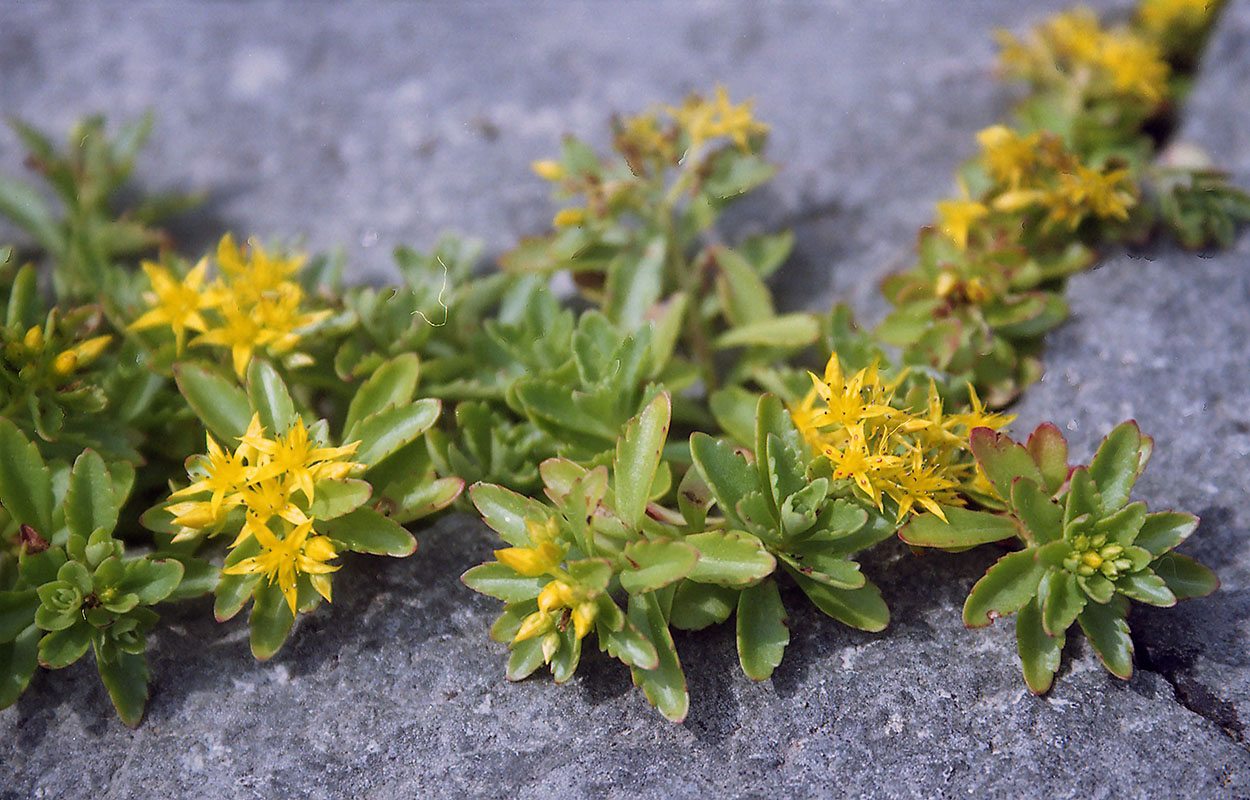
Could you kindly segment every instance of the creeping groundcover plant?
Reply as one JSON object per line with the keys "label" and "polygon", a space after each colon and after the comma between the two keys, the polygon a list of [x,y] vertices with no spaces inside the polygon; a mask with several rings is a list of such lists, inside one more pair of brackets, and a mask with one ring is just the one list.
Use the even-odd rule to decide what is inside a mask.
{"label": "creeping groundcover plant", "polygon": [[[962,622],[977,628],[1014,613],[1019,662],[1029,689],[1048,691],[1075,625],[1114,676],[1130,676],[1133,650],[1127,620],[1132,602],[1166,606],[1216,590],[1216,576],[1175,549],[1197,528],[1197,518],[1131,497],[1154,445],[1130,420],[1111,430],[1088,465],[1070,465],[1066,440],[1051,424],[1016,442],[1007,406],[1041,376],[1043,335],[1066,319],[1065,278],[1094,264],[1099,250],[1169,235],[1186,247],[1227,246],[1250,213],[1250,200],[1191,150],[1164,147],[1218,4],[1201,0],[1143,0],[1131,20],[1109,28],[1084,9],[1056,15],[1021,37],[1002,33],[1002,73],[1022,88],[1012,117],[977,134],[979,148],[919,236],[916,263],[882,284],[891,311],[872,331],[858,329],[845,305],[823,312],[779,311],[767,285],[794,245],[789,231],[738,237],[720,218],[729,204],[767,182],[776,170],[761,154],[770,129],[724,89],[614,120],[606,156],[569,137],[556,158],[532,165],[561,201],[550,233],[522,241],[483,275],[476,246],[448,237],[429,254],[397,249],[398,287],[345,286],[340,262],[226,234],[212,253],[185,259],[158,225],[194,201],[121,192],[152,122],[144,117],[110,136],[99,118],[78,124],[65,150],[22,122],[13,123],[46,190],[0,176],[0,211],[28,235],[23,246],[0,248],[0,708],[15,703],[39,667],[58,669],[90,654],[123,722],[139,724],[148,694],[147,640],[160,623],[159,605],[211,594],[214,615],[224,623],[246,609],[254,657],[273,658],[304,615],[335,599],[335,573],[371,556],[407,557],[416,550],[412,524],[445,509],[476,512],[501,538],[491,560],[464,571],[463,584],[503,603],[489,636],[506,647],[510,680],[548,668],[557,683],[569,680],[591,645],[623,663],[660,714],[679,722],[690,705],[675,632],[732,623],[742,672],[763,681],[779,666],[790,638],[787,604],[807,602],[844,625],[874,633],[889,626],[888,600],[860,566],[858,554],[896,535],[913,548],[1009,548],[969,591]],[[563,303],[547,287],[566,274],[581,297]]]}

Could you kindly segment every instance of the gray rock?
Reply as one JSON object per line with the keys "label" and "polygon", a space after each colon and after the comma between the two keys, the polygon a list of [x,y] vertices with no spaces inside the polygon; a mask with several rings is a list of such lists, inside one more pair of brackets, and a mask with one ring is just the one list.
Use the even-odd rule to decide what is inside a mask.
{"label": "gray rock", "polygon": [[[1246,493],[1250,486],[1250,383],[1246,377],[1250,290],[1244,237],[1237,251],[1206,259],[1170,250],[1114,258],[1071,284],[1074,319],[1049,339],[1047,378],[1024,396],[1016,432],[1054,418],[1084,458],[1116,421],[1134,416],[1159,444],[1138,493],[1153,505],[1202,512],[1203,528],[1183,550],[1217,567],[1225,589],[1213,598],[1133,615],[1140,667],[1129,683],[1108,676],[1076,635],[1053,693],[1034,699],[1018,675],[1010,620],[976,633],[959,624],[961,598],[997,553],[913,555],[893,542],[875,550],[865,565],[891,602],[894,624],[880,636],[847,630],[788,595],[793,642],[772,681],[756,684],[741,675],[727,628],[677,637],[693,700],[686,724],[670,725],[649,708],[620,665],[593,654],[569,685],[503,681],[504,650],[485,636],[498,604],[459,585],[458,573],[488,556],[498,541],[473,518],[453,515],[421,533],[418,555],[402,561],[357,557],[338,577],[334,603],[302,621],[290,645],[269,665],[251,661],[243,619],[219,626],[204,600],[169,609],[152,653],[153,693],[145,722],[133,733],[116,721],[89,664],[41,675],[16,707],[0,713],[0,797],[510,797],[1033,797],[1244,796],[1250,786],[1250,758],[1239,733],[1248,713]],[[215,194],[204,229],[220,224],[270,237],[304,233],[313,248],[346,243],[358,277],[387,275],[385,250],[402,240],[423,248],[446,225],[485,235],[493,252],[545,226],[551,208],[526,164],[550,153],[565,129],[602,142],[604,115],[724,81],[736,95],[757,95],[760,116],[774,125],[773,155],[786,164],[772,196],[740,212],[766,226],[797,223],[800,250],[778,290],[793,303],[823,304],[836,294],[872,314],[878,277],[908,261],[916,227],[926,222],[977,129],[1003,113],[1004,95],[990,79],[992,26],[1021,26],[1044,9],[991,2],[935,5],[891,3],[751,7],[710,5],[488,7],[318,7],[318,15],[281,6],[11,6],[0,29],[0,105],[55,130],[91,108],[158,109],[160,125],[140,177],[150,186],[209,186]],[[1245,2],[1232,8],[1191,104],[1185,131],[1226,163],[1250,165],[1244,108],[1248,16]],[[5,133],[0,167],[11,172],[17,158]]]}

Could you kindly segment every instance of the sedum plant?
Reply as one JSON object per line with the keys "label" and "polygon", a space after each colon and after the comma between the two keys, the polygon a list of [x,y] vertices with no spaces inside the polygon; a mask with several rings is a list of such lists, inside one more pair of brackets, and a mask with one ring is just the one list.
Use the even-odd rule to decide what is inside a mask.
{"label": "sedum plant", "polygon": [[[1042,335],[1066,319],[1065,278],[1095,263],[1098,250],[1167,232],[1188,248],[1229,244],[1250,213],[1250,201],[1192,147],[1163,146],[1218,2],[1143,0],[1135,14],[1108,28],[1086,10],[1057,15],[1022,36],[1003,35],[1002,70],[1023,89],[1012,118],[978,133],[979,150],[919,237],[917,264],[882,285],[893,310],[874,331],[856,329],[848,309],[782,313],[766,285],[794,246],[790,232],[737,237],[722,212],[774,174],[762,153],[768,128],[724,89],[613,120],[611,153],[566,138],[559,159],[532,165],[564,202],[549,234],[525,240],[484,273],[477,244],[444,237],[428,254],[397,248],[398,286],[344,286],[342,257],[315,257],[226,234],[209,255],[185,254],[153,222],[185,202],[159,198],[120,202],[148,117],[107,138],[99,118],[79,125],[65,151],[20,122],[15,126],[47,191],[0,177],[0,208],[30,239],[0,254],[0,701],[13,703],[39,663],[61,667],[91,649],[123,720],[137,723],[147,694],[143,642],[157,621],[152,604],[214,591],[216,617],[230,619],[250,604],[251,651],[260,660],[275,656],[301,615],[329,600],[348,551],[404,557],[416,548],[409,526],[454,503],[474,507],[507,544],[462,580],[506,604],[490,635],[510,648],[507,676],[517,680],[547,665],[558,683],[572,679],[588,641],[623,663],[664,717],[683,720],[690,702],[673,632],[734,621],[739,662],[750,679],[771,677],[788,646],[786,587],[846,625],[877,632],[889,622],[886,600],[854,559],[897,531],[911,545],[963,550],[991,541],[1017,543],[972,590],[964,610],[969,626],[1014,613],[1024,677],[1037,693],[1051,686],[1068,629],[1080,625],[1109,670],[1129,675],[1128,600],[1165,605],[1214,590],[1214,575],[1172,549],[1195,529],[1195,518],[1128,501],[1152,445],[1132,424],[1115,429],[1088,467],[1069,468],[1063,437],[1046,425],[1020,446],[999,432],[1013,419],[999,410],[1042,374]],[[550,281],[566,273],[580,297],[560,299]]]}
{"label": "sedum plant", "polygon": [[1015,629],[1025,681],[1036,694],[1048,690],[1059,667],[1067,630],[1077,622],[1107,670],[1124,680],[1131,676],[1133,645],[1126,619],[1130,600],[1167,608],[1181,599],[1207,596],[1219,586],[1214,574],[1194,560],[1171,551],[1197,529],[1197,516],[1174,512],[1148,513],[1144,502],[1129,502],[1131,491],[1152,453],[1153,443],[1131,420],[1115,428],[1104,440],[1089,466],[1069,467],[1063,435],[1052,424],[1039,427],[1023,445],[983,427],[972,431],[971,445],[979,466],[1007,507],[1003,514],[967,510],[943,520],[932,514],[919,517],[900,531],[900,537],[911,545],[962,548],[1014,538],[1024,546],[1000,558],[974,586],[964,605],[963,618],[968,627],[984,627],[999,617],[1019,612]]}
{"label": "sedum plant", "polygon": [[85,449],[71,466],[63,462],[45,463],[36,446],[9,420],[0,420],[0,496],[6,532],[17,528],[16,552],[0,555],[0,708],[12,705],[25,690],[37,666],[56,669],[71,665],[92,649],[99,675],[121,719],[133,727],[140,721],[148,695],[148,669],[145,656],[146,636],[159,618],[150,607],[162,601],[190,597],[211,590],[216,577],[207,563],[187,557],[127,556],[123,543],[114,537],[120,509],[131,489],[135,472],[125,461],[108,464],[95,451]]}
{"label": "sedum plant", "polygon": [[206,453],[188,460],[189,483],[145,515],[145,523],[177,545],[219,536],[229,541],[213,611],[219,621],[231,619],[250,601],[251,652],[260,660],[271,658],[288,638],[297,613],[307,613],[332,597],[332,575],[341,565],[334,563],[346,551],[400,557],[412,554],[417,542],[402,526],[451,504],[464,486],[459,478],[436,478],[419,438],[435,423],[441,407],[438,400],[413,400],[417,379],[417,359],[409,354],[383,364],[357,389],[344,428],[346,444],[334,444],[325,420],[306,425],[282,379],[271,365],[257,358],[251,362],[245,391],[204,363],[183,363],[176,368],[179,386],[208,429]]}

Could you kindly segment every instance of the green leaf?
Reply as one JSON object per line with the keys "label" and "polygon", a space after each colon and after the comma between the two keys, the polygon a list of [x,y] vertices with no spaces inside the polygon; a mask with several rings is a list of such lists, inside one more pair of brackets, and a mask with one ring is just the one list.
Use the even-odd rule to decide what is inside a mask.
{"label": "green leaf", "polygon": [[1142,502],[1135,502],[1122,507],[1117,511],[1097,521],[1093,528],[1094,533],[1106,535],[1110,541],[1125,547],[1132,545],[1147,516],[1146,504]]}
{"label": "green leaf", "polygon": [[550,665],[555,683],[560,684],[567,682],[574,674],[581,657],[581,640],[577,637],[573,626],[569,625],[558,634],[560,638],[560,645],[558,649],[553,655]]}
{"label": "green leaf", "polygon": [[694,433],[690,439],[690,448],[694,464],[701,474],[722,512],[730,522],[742,527],[741,521],[737,516],[735,509],[739,501],[748,494],[759,491],[758,475],[737,448],[725,441],[713,438],[703,433]]}
{"label": "green leaf", "polygon": [[744,673],[753,680],[761,681],[769,678],[783,658],[784,650],[790,639],[785,610],[775,580],[769,579],[741,591],[737,608],[737,644],[740,661]]}
{"label": "green leaf", "polygon": [[251,596],[261,580],[262,576],[258,574],[240,575],[223,575],[215,588],[214,617],[219,622],[224,622],[234,617],[243,607]]}
{"label": "green leaf", "polygon": [[499,562],[488,562],[469,569],[461,577],[461,581],[470,588],[483,594],[511,603],[529,600],[537,597],[550,580],[547,576],[529,577],[521,576],[508,566]]}
{"label": "green leaf", "polygon": [[285,435],[296,420],[295,408],[285,383],[274,368],[264,358],[253,358],[247,370],[247,392],[251,407],[259,416],[262,426],[274,436]]}
{"label": "green leaf", "polygon": [[533,600],[507,604],[504,610],[492,625],[489,632],[490,638],[495,641],[503,643],[508,643],[512,642],[526,618],[537,611],[537,603]]}
{"label": "green leaf", "polygon": [[633,331],[643,324],[647,314],[661,298],[667,250],[666,239],[659,235],[648,242],[640,255],[630,251],[624,252],[609,264],[603,310],[609,319],[624,331]]}
{"label": "green leaf", "polygon": [[370,499],[372,492],[372,486],[366,481],[351,479],[319,481],[314,487],[314,500],[309,506],[307,513],[310,518],[321,521],[337,518],[357,509]]}
{"label": "green leaf", "polygon": [[222,575],[217,565],[206,559],[166,552],[154,554],[158,557],[178,561],[183,567],[183,576],[176,589],[165,598],[168,602],[194,598],[215,592]]}
{"label": "green leaf", "polygon": [[733,326],[743,326],[770,319],[775,316],[771,293],[758,272],[740,255],[731,249],[723,246],[711,250],[712,262],[719,271],[717,285],[725,315]]}
{"label": "green leaf", "polygon": [[608,626],[600,625],[598,629],[602,647],[613,657],[618,659],[630,667],[645,670],[653,670],[658,668],[660,664],[659,655],[655,646],[632,620],[622,618],[623,625],[618,630],[613,630]]}
{"label": "green leaf", "polygon": [[1132,673],[1132,657],[1134,649],[1127,624],[1117,609],[1111,605],[1087,604],[1085,609],[1076,617],[1087,638],[1104,665],[1113,675],[1126,680],[1130,678]]}
{"label": "green leaf", "polygon": [[94,639],[97,668],[102,681],[119,716],[125,724],[131,727],[137,727],[142,718],[148,697],[148,686],[149,674],[145,656],[118,651],[112,661],[101,656],[100,637]]}
{"label": "green leaf", "polygon": [[1162,579],[1178,600],[1205,597],[1218,590],[1220,583],[1216,575],[1206,567],[1193,559],[1177,553],[1166,553],[1150,564],[1151,570]]}
{"label": "green leaf", "polygon": [[189,362],[174,365],[173,370],[178,388],[196,414],[214,436],[227,447],[234,447],[238,439],[245,433],[253,414],[247,395],[242,389],[204,364]]}
{"label": "green leaf", "polygon": [[1076,580],[1078,584],[1091,599],[1100,604],[1106,604],[1111,602],[1115,589],[1114,584],[1098,572],[1089,576],[1077,576]]}
{"label": "green leaf", "polygon": [[1143,571],[1123,576],[1115,582],[1116,591],[1136,601],[1160,607],[1170,607],[1176,604],[1177,598],[1162,579],[1148,569]]}
{"label": "green leaf", "polygon": [[948,520],[944,522],[933,513],[920,514],[899,531],[899,537],[909,545],[917,546],[947,548],[967,548],[986,543],[998,541],[1021,535],[1020,527],[1012,518],[982,511],[971,511],[956,507],[943,507]]}
{"label": "green leaf", "polygon": [[879,588],[869,581],[861,588],[851,590],[841,589],[818,582],[795,570],[787,570],[814,605],[824,613],[851,627],[871,632],[877,632],[885,629],[889,622],[889,610],[882,598]]}
{"label": "green leaf", "polygon": [[1089,473],[1102,497],[1104,511],[1116,511],[1127,503],[1132,488],[1149,457],[1153,444],[1149,437],[1143,437],[1135,421],[1128,421],[1119,425],[1104,439],[1089,466]]}
{"label": "green leaf", "polygon": [[1052,495],[1056,493],[1068,477],[1068,467],[1067,462],[1068,450],[1066,441],[1059,429],[1051,423],[1043,423],[1036,428],[1027,440],[1026,449],[1037,465],[1043,477],[1046,491]]}
{"label": "green leaf", "polygon": [[38,648],[38,658],[41,665],[51,669],[63,668],[75,662],[84,655],[91,643],[93,628],[84,620],[79,620],[76,624],[64,629],[50,632],[40,640]]}
{"label": "green leaf", "polygon": [[544,663],[544,656],[542,646],[542,637],[535,637],[511,644],[511,650],[506,671],[506,678],[510,681],[517,681],[522,680],[530,675]]}
{"label": "green leaf", "polygon": [[253,605],[249,621],[251,651],[257,660],[265,661],[275,655],[285,642],[294,623],[294,615],[278,584],[261,581],[255,588]]}
{"label": "green leaf", "polygon": [[405,353],[382,364],[373,373],[358,389],[350,402],[343,426],[345,441],[353,441],[353,430],[360,421],[389,407],[397,407],[410,403],[415,393],[419,375],[419,360],[415,353]]}
{"label": "green leaf", "polygon": [[671,400],[665,391],[658,395],[635,417],[629,421],[622,436],[617,442],[613,467],[616,510],[623,522],[633,530],[638,530],[644,515],[667,436],[671,414]]}
{"label": "green leaf", "polygon": [[64,250],[64,236],[58,223],[39,194],[27,185],[0,175],[0,215],[6,216],[35,239],[39,245],[53,255],[60,255]]}
{"label": "green leaf", "polygon": [[670,615],[670,624],[674,627],[685,630],[699,630],[714,624],[723,623],[736,608],[738,600],[738,590],[722,586],[694,582],[687,580],[678,584],[673,599]]}
{"label": "green leaf", "polygon": [[804,549],[794,554],[782,553],[778,555],[793,569],[813,580],[839,589],[857,589],[865,585],[866,579],[860,570],[859,564],[841,557],[829,556],[818,547]]}
{"label": "green leaf", "polygon": [[716,422],[730,439],[744,446],[750,446],[754,440],[757,408],[759,400],[758,394],[736,384],[713,391],[708,398],[708,405]]}
{"label": "green leaf", "polygon": [[679,485],[677,493],[678,506],[684,520],[691,531],[698,532],[704,530],[708,510],[714,500],[711,490],[704,481],[698,469],[688,469]]}
{"label": "green leaf", "polygon": [[19,559],[19,577],[30,586],[37,587],[55,580],[60,569],[67,561],[65,553],[61,548],[52,548],[38,553],[23,551]]}
{"label": "green leaf", "polygon": [[790,348],[800,348],[814,343],[819,335],[819,323],[815,317],[806,313],[791,313],[733,328],[720,336],[713,342],[714,348],[721,349],[749,346],[770,346]]}
{"label": "green leaf", "polygon": [[1065,570],[1059,569],[1050,569],[1039,583],[1038,603],[1042,608],[1042,625],[1048,635],[1057,637],[1063,635],[1086,605],[1086,596],[1077,583],[1075,576]]}
{"label": "green leaf", "polygon": [[1048,690],[1060,665],[1065,636],[1061,633],[1057,636],[1048,635],[1042,624],[1042,615],[1036,599],[1032,599],[1019,610],[1016,620],[1017,647],[1025,680],[1031,691],[1040,695]]}
{"label": "green leaf", "polygon": [[398,557],[405,557],[412,554],[417,546],[414,537],[399,524],[372,509],[362,507],[342,516],[327,521],[320,527],[335,543],[355,552]]}
{"label": "green leaf", "polygon": [[424,475],[414,475],[409,478],[392,484],[387,487],[386,500],[394,504],[394,511],[389,515],[401,524],[406,524],[425,517],[447,507],[463,493],[464,481],[460,478],[434,478]]}
{"label": "green leaf", "polygon": [[441,401],[434,399],[421,399],[410,405],[389,408],[363,419],[352,431],[352,440],[361,442],[354,457],[357,462],[372,466],[415,440],[431,427],[437,419],[441,410]]}
{"label": "green leaf", "polygon": [[698,550],[698,559],[687,576],[689,581],[731,587],[741,587],[758,581],[773,573],[776,567],[776,561],[758,538],[747,533],[735,531],[727,532],[714,531],[686,536],[685,542]]}
{"label": "green leaf", "polygon": [[545,521],[551,516],[550,510],[539,502],[500,486],[478,482],[470,488],[470,497],[486,524],[512,546],[525,547],[532,546],[524,520]]}
{"label": "green leaf", "polygon": [[668,540],[635,541],[625,546],[622,554],[631,566],[619,574],[621,586],[631,594],[649,593],[668,585],[686,576],[699,558],[699,552],[693,547],[683,542]]}
{"label": "green leaf", "polygon": [[1038,485],[1027,479],[1019,478],[1012,482],[1010,503],[1017,516],[1024,525],[1026,536],[1033,545],[1043,545],[1062,537],[1063,529],[1063,507],[1052,500]]}
{"label": "green leaf", "polygon": [[7,419],[0,418],[0,503],[13,519],[32,527],[45,537],[51,537],[53,498],[50,475],[36,446],[27,440],[14,423]]}
{"label": "green leaf", "polygon": [[40,607],[41,601],[34,588],[21,591],[10,591],[0,592],[0,643],[12,642],[28,627],[33,624],[35,611]]}
{"label": "green leaf", "polygon": [[111,532],[117,523],[118,505],[113,492],[113,480],[103,460],[92,450],[85,450],[76,460],[70,476],[65,498],[65,512],[66,522],[71,532],[88,538],[95,530],[102,528]]}
{"label": "green leaf", "polygon": [[990,624],[998,617],[1013,614],[1037,594],[1039,582],[1046,569],[1044,565],[1037,563],[1034,547],[1008,554],[999,559],[974,586],[964,604],[963,619],[966,626],[972,628],[983,627]]}
{"label": "green leaf", "polygon": [[165,599],[179,586],[184,574],[183,564],[173,559],[157,560],[147,557],[143,557],[125,563],[125,576],[116,588],[119,592],[136,594],[141,605],[152,605]]}
{"label": "green leaf", "polygon": [[658,659],[657,668],[647,670],[631,666],[631,673],[634,683],[642,689],[650,702],[670,721],[680,723],[685,719],[690,704],[685,680],[670,632],[655,595],[648,593],[630,595],[628,614],[630,621],[641,630],[655,647]]}
{"label": "green leaf", "polygon": [[1198,517],[1187,513],[1171,512],[1149,513],[1133,541],[1134,545],[1144,548],[1157,557],[1171,550],[1189,537],[1196,529],[1199,523]]}
{"label": "green leaf", "polygon": [[1000,497],[1010,499],[1012,484],[1015,479],[1023,477],[1040,486],[1045,483],[1040,471],[1027,450],[1004,434],[999,434],[988,428],[975,428],[970,435],[970,447]]}
{"label": "green leaf", "polygon": [[25,690],[38,666],[37,651],[42,632],[32,624],[10,641],[0,643],[0,710],[13,705]]}
{"label": "green leaf", "polygon": [[14,278],[10,290],[6,312],[6,324],[8,328],[24,331],[40,323],[45,315],[38,285],[38,278],[34,264],[27,263],[21,267]]}

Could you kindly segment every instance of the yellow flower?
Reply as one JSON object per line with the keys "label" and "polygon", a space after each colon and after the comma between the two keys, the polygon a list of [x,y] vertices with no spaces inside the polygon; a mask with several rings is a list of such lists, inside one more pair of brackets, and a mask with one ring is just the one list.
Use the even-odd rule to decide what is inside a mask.
{"label": "yellow flower", "polygon": [[880,509],[882,505],[882,490],[902,467],[902,459],[886,452],[884,439],[878,442],[877,450],[870,450],[861,423],[847,427],[847,440],[842,448],[826,447],[824,453],[830,460],[834,468],[833,478],[850,478]]}
{"label": "yellow flower", "polygon": [[[544,634],[556,629],[564,630],[568,622],[572,622],[577,639],[583,639],[590,631],[597,615],[597,606],[587,589],[554,579],[544,587],[537,599],[539,610],[528,616],[522,623],[513,641],[518,642]],[[568,608],[567,621],[564,612]]]}
{"label": "yellow flower", "polygon": [[223,574],[232,575],[260,574],[267,578],[270,584],[277,583],[294,615],[297,609],[298,578],[301,574],[309,576],[313,587],[327,602],[331,600],[330,581],[326,576],[340,567],[326,563],[337,556],[334,545],[327,537],[314,534],[311,520],[288,528],[280,540],[266,524],[250,519],[244,527],[261,545],[262,551],[259,555],[244,559],[233,565],[222,568]]}
{"label": "yellow flower", "polygon": [[971,410],[964,413],[950,415],[946,416],[942,425],[943,429],[952,433],[959,428],[964,429],[957,435],[961,441],[965,441],[972,429],[979,427],[986,427],[995,430],[999,430],[1005,427],[1017,417],[1013,414],[1004,414],[993,412],[987,412],[975,389],[972,384],[968,382],[967,387],[969,392]]}
{"label": "yellow flower", "polygon": [[550,541],[538,543],[535,547],[511,547],[493,551],[496,559],[520,574],[529,577],[536,577],[547,573],[559,565],[566,553],[566,549]]}
{"label": "yellow flower", "polygon": [[1184,34],[1199,30],[1206,25],[1218,2],[1211,0],[1139,0],[1137,14],[1143,28],[1157,38],[1161,38],[1174,31]]}
{"label": "yellow flower", "polygon": [[231,453],[224,452],[210,434],[206,434],[207,457],[200,457],[199,466],[203,471],[203,477],[182,489],[171,493],[170,498],[187,496],[211,491],[209,503],[212,516],[216,518],[229,497],[233,506],[242,500],[237,496],[250,481],[254,468],[248,464],[248,449],[242,447]]}
{"label": "yellow flower", "polygon": [[1100,54],[1100,61],[1109,74],[1116,91],[1125,94],[1135,96],[1152,105],[1159,104],[1167,92],[1168,64],[1163,60],[1160,50],[1155,44],[1128,32],[1114,32],[1105,36]]}
{"label": "yellow flower", "polygon": [[939,230],[962,250],[966,249],[970,230],[977,221],[988,215],[989,209],[981,203],[968,198],[966,197],[938,202],[937,207],[939,218]]}
{"label": "yellow flower", "polygon": [[1019,186],[1036,165],[1040,137],[1037,133],[1022,137],[1015,131],[1003,125],[995,125],[981,130],[977,135],[977,140],[982,148],[982,157],[989,173],[995,180],[1014,188]]}
{"label": "yellow flower", "polygon": [[573,207],[562,209],[556,213],[553,219],[553,226],[559,228],[581,226],[586,220],[587,216],[584,208]]}
{"label": "yellow flower", "polygon": [[753,101],[747,101],[736,106],[731,104],[725,87],[719,85],[715,91],[715,99],[710,102],[693,95],[680,108],[670,109],[670,113],[687,131],[690,138],[690,147],[693,151],[710,139],[725,137],[732,139],[739,148],[745,151],[749,149],[749,138],[754,135],[766,133],[770,127],[755,120],[752,111]]}
{"label": "yellow flower", "polygon": [[359,442],[340,447],[318,447],[316,442],[310,441],[302,419],[298,417],[285,434],[279,435],[276,440],[265,438],[259,424],[259,415],[254,415],[249,431],[241,438],[241,442],[266,457],[263,472],[269,475],[284,475],[286,483],[303,494],[310,504],[314,499],[314,482],[324,478],[335,479],[341,477],[349,470],[359,468],[363,469],[363,465],[343,460],[355,453]]}
{"label": "yellow flower", "polygon": [[207,329],[207,323],[200,312],[212,306],[212,301],[202,288],[208,265],[207,259],[202,259],[180,282],[166,268],[151,262],[143,262],[142,267],[150,282],[153,291],[144,293],[143,297],[151,308],[128,326],[128,330],[137,331],[164,325],[169,326],[174,332],[177,352],[181,354],[187,330],[203,331]]}
{"label": "yellow flower", "polygon": [[254,240],[249,240],[247,252],[237,245],[232,234],[226,233],[219,242],[216,254],[218,265],[222,272],[231,282],[231,289],[234,293],[258,298],[285,285],[295,286],[288,280],[298,273],[305,261],[305,255],[282,258],[271,256]]}
{"label": "yellow flower", "polygon": [[885,486],[885,490],[899,505],[896,521],[901,522],[916,504],[933,513],[945,522],[946,518],[940,504],[953,505],[963,505],[955,491],[958,485],[954,479],[942,474],[943,466],[939,463],[925,464],[923,453],[918,449],[912,451],[910,458]]}
{"label": "yellow flower", "polygon": [[531,167],[534,173],[545,180],[553,182],[561,180],[565,177],[565,171],[561,164],[555,161],[549,160],[540,160],[532,162]]}
{"label": "yellow flower", "polygon": [[1128,209],[1137,203],[1128,170],[1116,170],[1105,173],[1077,164],[1074,171],[1060,174],[1057,185],[1048,190],[1043,201],[1048,210],[1048,223],[1054,225],[1065,223],[1074,230],[1086,216],[1091,213],[1101,218],[1128,219]]}

